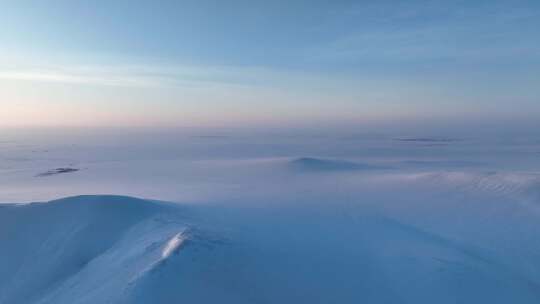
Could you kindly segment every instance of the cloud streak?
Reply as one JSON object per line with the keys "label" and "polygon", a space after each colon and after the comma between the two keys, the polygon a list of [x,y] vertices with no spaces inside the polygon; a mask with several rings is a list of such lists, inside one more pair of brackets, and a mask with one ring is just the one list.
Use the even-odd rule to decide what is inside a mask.
{"label": "cloud streak", "polygon": [[202,83],[226,83],[234,81],[228,81],[224,72],[221,78],[209,69],[193,68],[170,68],[147,66],[74,66],[65,65],[58,66],[15,68],[5,68],[0,71],[0,79],[11,80],[66,83],[69,84],[84,84],[114,86],[131,86],[144,87],[167,86],[193,86]]}

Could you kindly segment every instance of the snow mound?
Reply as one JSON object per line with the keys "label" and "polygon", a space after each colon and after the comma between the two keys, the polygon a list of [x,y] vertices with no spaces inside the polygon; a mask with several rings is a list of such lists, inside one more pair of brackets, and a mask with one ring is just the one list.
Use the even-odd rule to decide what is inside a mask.
{"label": "snow mound", "polygon": [[4,206],[0,211],[0,246],[2,250],[0,262],[0,303],[117,303],[124,298],[142,277],[176,252],[185,238],[188,226],[178,221],[181,207],[170,204],[117,196],[79,196],[43,203]]}
{"label": "snow mound", "polygon": [[289,164],[292,168],[301,171],[337,171],[360,170],[367,170],[384,169],[383,167],[367,164],[363,164],[344,160],[330,159],[324,159],[308,157],[303,157],[292,160]]}

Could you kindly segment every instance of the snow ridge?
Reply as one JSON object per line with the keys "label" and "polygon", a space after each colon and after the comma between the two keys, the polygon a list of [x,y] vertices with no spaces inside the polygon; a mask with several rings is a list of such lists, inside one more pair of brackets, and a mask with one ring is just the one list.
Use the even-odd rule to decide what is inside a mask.
{"label": "snow ridge", "polygon": [[163,249],[162,254],[162,258],[165,259],[178,250],[182,245],[186,239],[184,232],[179,232],[171,238]]}

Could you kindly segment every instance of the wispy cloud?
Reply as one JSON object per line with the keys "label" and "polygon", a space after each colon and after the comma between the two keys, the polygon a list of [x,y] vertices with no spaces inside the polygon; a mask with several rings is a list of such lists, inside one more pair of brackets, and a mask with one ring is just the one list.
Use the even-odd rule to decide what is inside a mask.
{"label": "wispy cloud", "polygon": [[5,80],[31,82],[38,82],[125,87],[168,88],[200,88],[209,89],[218,87],[248,88],[252,87],[298,91],[339,91],[348,90],[351,80],[335,75],[329,75],[302,71],[252,66],[212,66],[145,64],[108,65],[92,64],[81,65],[28,63],[17,65],[0,63],[0,80]]}
{"label": "wispy cloud", "polygon": [[472,7],[468,9],[462,6],[433,4],[421,8],[409,5],[400,5],[395,8],[390,5],[369,7],[362,5],[360,9],[347,11],[348,17],[366,21],[364,27],[355,27],[343,32],[326,43],[307,50],[305,56],[316,62],[380,64],[406,64],[417,61],[428,62],[432,60],[451,59],[453,65],[456,60],[466,63],[482,61],[499,62],[502,58],[511,61],[521,59],[540,58],[540,45],[537,39],[533,39],[537,34],[537,21],[540,16],[540,10],[516,6],[511,8],[494,5]]}
{"label": "wispy cloud", "polygon": [[71,65],[41,66],[31,66],[12,68],[4,67],[0,69],[0,79],[28,81],[49,82],[114,86],[136,86],[140,87],[159,86],[195,86],[202,83],[235,83],[239,82],[238,76],[226,69],[206,68],[182,67],[142,66],[143,65],[115,66],[94,65],[78,66]]}

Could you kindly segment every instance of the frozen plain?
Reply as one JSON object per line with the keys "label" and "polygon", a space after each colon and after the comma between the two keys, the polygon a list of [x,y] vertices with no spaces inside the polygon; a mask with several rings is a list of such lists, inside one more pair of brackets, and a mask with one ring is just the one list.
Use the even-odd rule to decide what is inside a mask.
{"label": "frozen plain", "polygon": [[0,303],[396,303],[538,303],[540,299],[540,209],[540,137],[430,136],[413,134],[331,133],[300,134],[274,133],[256,134],[218,131],[162,132],[80,131],[15,131],[2,133],[0,159],[0,217]]}

